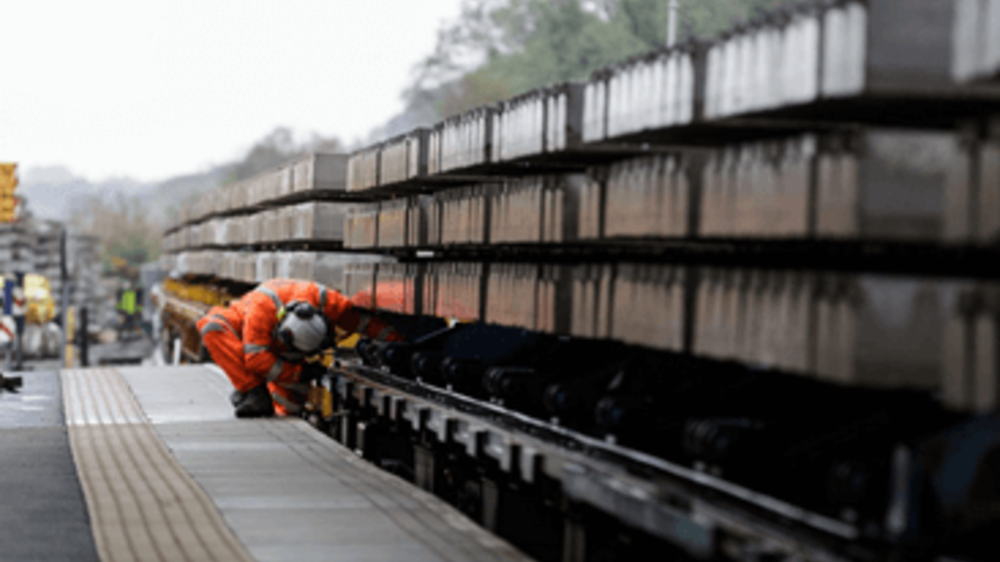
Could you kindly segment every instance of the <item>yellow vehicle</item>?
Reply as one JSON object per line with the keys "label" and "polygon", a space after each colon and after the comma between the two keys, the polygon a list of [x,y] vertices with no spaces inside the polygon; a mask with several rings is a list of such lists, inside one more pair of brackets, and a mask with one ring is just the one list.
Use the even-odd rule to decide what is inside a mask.
{"label": "yellow vehicle", "polygon": [[[49,281],[46,277],[36,274],[27,274],[24,278],[24,291],[27,302],[26,323],[31,324],[44,325],[53,320],[56,313],[56,305]],[[0,275],[0,287],[3,287],[4,278]]]}
{"label": "yellow vehicle", "polygon": [[25,278],[25,294],[27,299],[28,309],[26,315],[26,322],[34,324],[45,324],[52,321],[55,317],[56,311],[56,304],[51,289],[50,282],[46,277],[35,274],[28,274]]}

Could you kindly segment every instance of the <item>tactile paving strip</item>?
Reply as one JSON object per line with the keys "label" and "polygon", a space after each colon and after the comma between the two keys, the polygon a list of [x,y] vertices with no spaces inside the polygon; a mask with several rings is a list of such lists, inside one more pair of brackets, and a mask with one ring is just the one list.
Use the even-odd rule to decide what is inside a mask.
{"label": "tactile paving strip", "polygon": [[84,491],[98,552],[103,562],[148,561],[252,561],[243,546],[226,525],[209,498],[169,452],[156,432],[146,419],[122,376],[114,369],[63,371],[64,406],[72,451]]}
{"label": "tactile paving strip", "polygon": [[457,562],[482,561],[527,562],[528,558],[508,543],[476,525],[456,509],[421,489],[370,464],[298,418],[277,418],[257,420],[234,420],[228,396],[231,387],[224,374],[203,366],[152,368],[123,368],[119,370],[150,423],[171,453],[207,494],[246,549],[259,562],[350,560],[405,560],[409,562]]}

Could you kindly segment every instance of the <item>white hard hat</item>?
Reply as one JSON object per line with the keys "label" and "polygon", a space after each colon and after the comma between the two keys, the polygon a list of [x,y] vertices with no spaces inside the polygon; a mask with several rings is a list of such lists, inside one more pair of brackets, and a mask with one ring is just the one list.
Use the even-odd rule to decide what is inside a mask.
{"label": "white hard hat", "polygon": [[304,353],[314,353],[320,350],[328,335],[328,325],[324,317],[310,304],[303,302],[293,302],[287,306],[278,326],[278,337],[286,345],[294,348]]}

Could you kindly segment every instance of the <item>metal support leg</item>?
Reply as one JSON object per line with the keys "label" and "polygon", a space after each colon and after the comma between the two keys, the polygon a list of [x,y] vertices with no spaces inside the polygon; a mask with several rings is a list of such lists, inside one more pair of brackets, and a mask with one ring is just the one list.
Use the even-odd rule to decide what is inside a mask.
{"label": "metal support leg", "polygon": [[353,416],[349,413],[345,413],[340,418],[340,423],[339,442],[345,447],[352,450],[355,446],[354,421]]}
{"label": "metal support leg", "polygon": [[500,496],[501,496],[499,487],[496,481],[483,477],[481,483],[481,498],[482,502],[481,509],[482,525],[492,532],[497,533],[499,529],[501,503]]}
{"label": "metal support leg", "polygon": [[356,424],[356,442],[357,444],[355,452],[367,460],[371,460],[370,456],[372,444],[372,438],[373,428],[369,422],[360,422]]}
{"label": "metal support leg", "polygon": [[427,448],[419,445],[414,447],[415,461],[414,481],[417,486],[429,492],[434,493],[435,489],[435,477],[436,465],[434,452]]}
{"label": "metal support leg", "polygon": [[88,311],[87,307],[82,307],[80,311],[80,325],[78,333],[79,334],[80,364],[84,368],[89,366],[89,352],[88,329]]}
{"label": "metal support leg", "polygon": [[580,522],[568,516],[564,521],[563,551],[562,562],[586,562],[587,558],[586,553],[586,533],[584,525]]}

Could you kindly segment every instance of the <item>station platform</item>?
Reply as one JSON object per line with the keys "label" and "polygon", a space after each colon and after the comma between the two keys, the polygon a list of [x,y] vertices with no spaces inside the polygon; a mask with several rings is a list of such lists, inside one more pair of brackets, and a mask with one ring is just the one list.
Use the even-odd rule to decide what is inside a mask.
{"label": "station platform", "polygon": [[221,372],[210,366],[113,368],[24,373],[24,387],[19,394],[0,393],[0,529],[0,560],[147,561],[405,560],[409,561],[528,560],[526,556],[435,497],[371,465],[299,419],[235,420],[228,397],[231,387]]}

